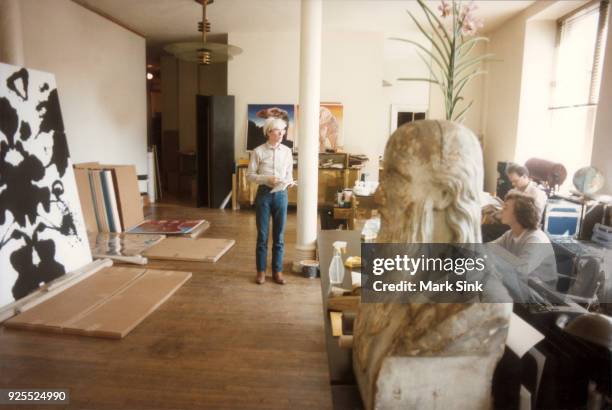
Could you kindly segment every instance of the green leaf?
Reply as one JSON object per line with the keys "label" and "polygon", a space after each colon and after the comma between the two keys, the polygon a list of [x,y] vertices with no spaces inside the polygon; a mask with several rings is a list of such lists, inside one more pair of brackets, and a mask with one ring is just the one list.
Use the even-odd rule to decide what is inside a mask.
{"label": "green leaf", "polygon": [[440,85],[441,90],[443,94],[447,91],[447,84],[449,83],[445,83],[439,79],[430,63],[426,60],[424,56],[422,55],[417,51],[417,54],[425,64],[429,70],[431,75],[436,82]]}
{"label": "green leaf", "polygon": [[[426,5],[422,0],[417,0],[417,1],[426,14],[429,14],[435,21],[439,28],[440,27],[449,46],[449,48],[451,44],[451,40],[447,30],[446,30],[441,22],[435,14]],[[432,25],[430,20],[430,24],[434,27],[434,25]]]}
{"label": "green leaf", "polygon": [[450,60],[447,60],[448,55],[444,53],[433,39],[423,28],[417,20],[412,14],[409,10],[407,12],[415,24],[419,29],[422,33],[430,42],[437,51],[442,59],[446,64],[447,68]]}
{"label": "green leaf", "polygon": [[453,101],[452,105],[451,112],[454,111],[455,108],[457,103],[465,99],[461,96],[457,96]]}
{"label": "green leaf", "polygon": [[[465,85],[465,84],[473,78],[479,75],[488,73],[485,71],[477,70],[464,77],[456,82],[453,89],[455,90],[459,89],[460,91]],[[458,90],[457,93],[459,92]]]}
{"label": "green leaf", "polygon": [[494,54],[490,53],[479,57],[477,57],[463,61],[456,66],[456,69],[455,74],[457,75],[461,72],[468,68],[480,63],[484,61],[490,61],[494,55]]}
{"label": "green leaf", "polygon": [[[437,37],[440,41],[444,48],[445,53],[448,55],[451,53],[451,42],[447,32],[433,12],[421,1],[423,0],[418,0],[419,5],[421,6],[427,19],[429,23]],[[444,39],[439,31],[440,30],[444,33]],[[435,20],[435,23],[432,19],[432,15]]]}
{"label": "green leaf", "polygon": [[401,41],[406,42],[416,46],[417,47],[423,51],[433,59],[438,65],[442,71],[446,71],[448,69],[448,65],[446,64],[442,64],[438,58],[430,51],[417,42],[412,40],[394,37],[392,37],[388,40]]}
{"label": "green leaf", "polygon": [[428,82],[436,84],[440,84],[439,82],[433,79],[427,78],[397,78],[398,81],[417,81]]}
{"label": "green leaf", "polygon": [[[470,50],[475,46],[477,42],[482,41],[489,42],[490,40],[489,38],[481,36],[477,37],[474,37],[469,40],[464,42],[458,46],[457,51],[461,51],[464,47],[469,46]],[[468,52],[463,55],[466,55],[469,53],[469,50]]]}
{"label": "green leaf", "polygon": [[469,109],[473,105],[473,101],[471,101],[456,117],[455,115],[454,121],[460,122],[464,119],[463,118]]}

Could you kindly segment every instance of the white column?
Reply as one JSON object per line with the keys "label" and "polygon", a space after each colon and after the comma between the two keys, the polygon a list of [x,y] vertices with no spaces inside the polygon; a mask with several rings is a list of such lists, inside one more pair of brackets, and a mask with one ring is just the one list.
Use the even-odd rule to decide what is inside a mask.
{"label": "white column", "polygon": [[20,0],[0,0],[0,62],[21,66],[25,66],[24,56],[22,26]]}
{"label": "white column", "polygon": [[318,180],[318,148],[320,89],[321,51],[322,0],[301,0],[300,60],[300,81],[299,100],[300,116],[298,140],[298,184],[296,260],[294,264],[294,271],[300,260],[314,259],[317,234],[317,202]]}

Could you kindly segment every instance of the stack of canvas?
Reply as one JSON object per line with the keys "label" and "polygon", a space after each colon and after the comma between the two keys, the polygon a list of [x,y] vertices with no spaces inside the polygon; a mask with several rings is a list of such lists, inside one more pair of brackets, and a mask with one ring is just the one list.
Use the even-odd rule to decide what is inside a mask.
{"label": "stack of canvas", "polygon": [[119,233],[101,233],[89,232],[88,236],[93,258],[109,258],[119,262],[123,262],[139,264],[147,264],[147,258],[141,256],[144,251],[163,240],[165,235],[146,235]]}
{"label": "stack of canvas", "polygon": [[92,232],[122,232],[140,223],[144,218],[143,210],[135,168],[131,166],[113,166],[103,165],[95,164],[83,164],[75,166],[75,176],[87,231]]}
{"label": "stack of canvas", "polygon": [[210,223],[208,221],[201,219],[194,220],[176,219],[170,220],[147,220],[138,225],[128,231],[131,234],[150,234],[169,235],[186,236],[194,238],[198,236],[210,227]]}

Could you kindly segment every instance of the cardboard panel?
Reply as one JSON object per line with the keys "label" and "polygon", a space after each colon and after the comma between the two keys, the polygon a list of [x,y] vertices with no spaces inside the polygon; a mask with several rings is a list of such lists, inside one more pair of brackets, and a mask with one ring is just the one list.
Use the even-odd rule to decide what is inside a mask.
{"label": "cardboard panel", "polygon": [[74,163],[74,168],[81,169],[85,169],[96,168],[100,166],[99,162],[95,161],[96,162],[86,162],[75,164]]}
{"label": "cardboard panel", "polygon": [[152,259],[175,260],[210,262],[215,262],[235,244],[235,240],[227,239],[200,238],[196,239],[188,238],[173,238],[167,238],[145,251],[142,255]]}
{"label": "cardboard panel", "polygon": [[92,196],[91,187],[87,170],[75,167],[74,171],[77,187],[85,224],[87,232],[98,232],[98,228]]}
{"label": "cardboard panel", "polygon": [[125,336],[164,302],[192,276],[190,272],[148,270],[145,274],[134,281],[126,288],[107,299],[107,301],[78,319],[66,324],[63,332],[91,336],[113,338],[121,338]]}
{"label": "cardboard panel", "polygon": [[204,220],[200,225],[189,233],[182,236],[187,236],[191,238],[197,238],[202,234],[210,227],[210,223],[208,221]]}
{"label": "cardboard panel", "polygon": [[4,322],[6,327],[46,330],[60,332],[65,324],[73,321],[105,302],[110,297],[123,289],[144,273],[145,269],[131,268],[111,267],[102,270],[65,290],[52,298]]}
{"label": "cardboard panel", "polygon": [[143,221],[144,217],[143,208],[138,183],[136,171],[134,166],[113,166],[114,174],[116,182],[118,204],[124,230],[127,230]]}

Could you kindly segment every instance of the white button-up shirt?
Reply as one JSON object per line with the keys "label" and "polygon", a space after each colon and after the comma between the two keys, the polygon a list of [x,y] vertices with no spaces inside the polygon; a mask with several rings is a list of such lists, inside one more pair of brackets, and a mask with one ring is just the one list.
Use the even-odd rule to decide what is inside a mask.
{"label": "white button-up shirt", "polygon": [[283,182],[293,182],[293,157],[291,149],[281,143],[275,149],[267,142],[255,148],[251,154],[250,161],[247,173],[247,180],[259,184],[263,184],[273,188],[273,185],[269,184],[268,177],[275,176]]}
{"label": "white button-up shirt", "polygon": [[534,181],[530,181],[523,190],[513,188],[514,191],[521,193],[525,195],[533,198],[540,218],[541,220],[548,199],[546,193],[538,187]]}

